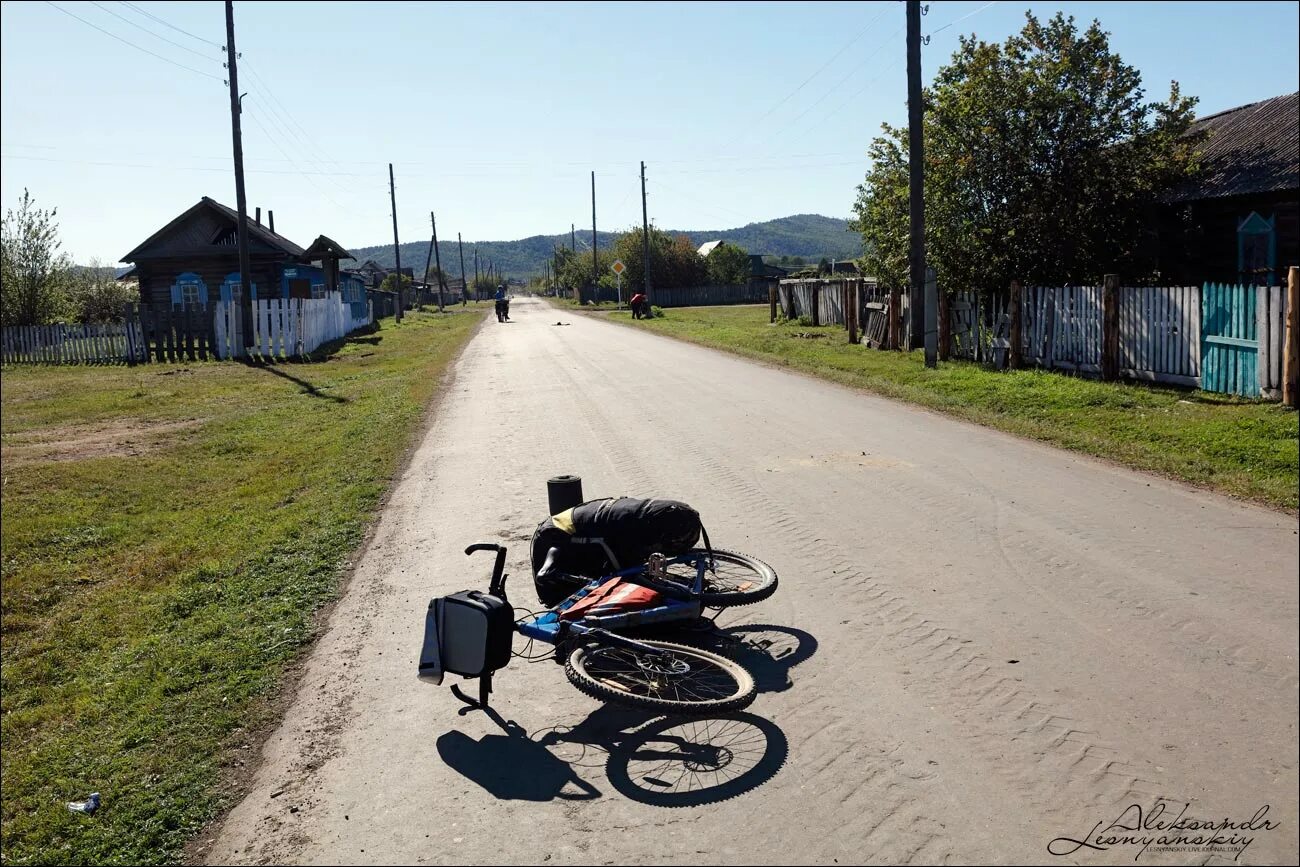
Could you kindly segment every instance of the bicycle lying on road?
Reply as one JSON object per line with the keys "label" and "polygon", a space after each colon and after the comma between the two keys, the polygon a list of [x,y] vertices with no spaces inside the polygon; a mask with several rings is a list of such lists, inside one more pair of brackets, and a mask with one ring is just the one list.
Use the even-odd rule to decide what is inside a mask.
{"label": "bicycle lying on road", "polygon": [[472,706],[487,707],[494,672],[510,662],[514,634],[554,647],[554,660],[564,665],[567,677],[576,688],[596,699],[659,712],[714,713],[739,710],[751,704],[756,694],[755,679],[741,664],[718,654],[678,643],[629,637],[619,630],[674,623],[698,623],[707,611],[757,603],[771,596],[777,588],[778,576],[768,564],[747,555],[719,549],[691,549],[671,558],[653,553],[645,563],[592,579],[551,609],[517,618],[506,597],[505,546],[479,543],[466,548],[466,556],[481,551],[496,553],[488,594],[470,590],[432,600],[426,618],[425,640],[419,667],[421,678],[441,684],[444,672],[481,679],[477,703],[452,686],[456,696]]}

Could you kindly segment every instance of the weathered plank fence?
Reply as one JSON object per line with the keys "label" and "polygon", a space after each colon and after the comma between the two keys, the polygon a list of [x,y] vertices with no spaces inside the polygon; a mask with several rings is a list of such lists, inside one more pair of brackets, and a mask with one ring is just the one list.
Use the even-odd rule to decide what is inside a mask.
{"label": "weathered plank fence", "polygon": [[[724,285],[715,285],[669,288],[652,288],[651,303],[655,306],[667,308],[694,306],[711,306],[766,303],[770,297],[766,283],[754,281],[746,284]],[[630,296],[628,288],[624,286],[624,301]]]}
{"label": "weathered plank fence", "polygon": [[[950,292],[940,303],[948,318],[939,328],[946,341],[940,356],[990,363],[998,368],[1025,365],[1089,375],[1168,383],[1254,397],[1280,398],[1286,378],[1285,359],[1287,290],[1282,287],[1230,286],[1208,283],[1200,287],[1119,287],[1113,276],[1108,286],[1015,287],[1015,296],[982,297],[974,292]],[[855,298],[864,343],[875,349],[897,349],[906,343],[907,293],[885,292],[869,281],[795,280],[781,280],[776,300],[787,319],[805,317],[814,325],[841,325],[853,332],[845,305]],[[1113,318],[1108,325],[1106,313],[1109,304]]]}

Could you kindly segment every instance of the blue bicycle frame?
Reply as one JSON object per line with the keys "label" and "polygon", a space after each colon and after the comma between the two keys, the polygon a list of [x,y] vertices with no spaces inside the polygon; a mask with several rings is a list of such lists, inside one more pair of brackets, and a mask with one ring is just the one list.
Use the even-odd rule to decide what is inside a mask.
{"label": "blue bicycle frame", "polygon": [[[696,559],[696,574],[689,589],[690,595],[686,600],[669,598],[655,607],[618,614],[601,616],[586,616],[574,621],[563,621],[561,615],[597,589],[609,582],[626,578],[641,585],[635,578],[647,572],[644,565],[630,568],[593,580],[562,602],[546,612],[516,624],[517,631],[526,637],[554,644],[566,634],[580,636],[598,630],[607,630],[693,619],[700,617],[704,608],[700,600],[708,560],[707,556],[697,554],[693,556],[684,555],[665,560],[665,565],[686,563]],[[643,584],[657,590],[658,586]]]}

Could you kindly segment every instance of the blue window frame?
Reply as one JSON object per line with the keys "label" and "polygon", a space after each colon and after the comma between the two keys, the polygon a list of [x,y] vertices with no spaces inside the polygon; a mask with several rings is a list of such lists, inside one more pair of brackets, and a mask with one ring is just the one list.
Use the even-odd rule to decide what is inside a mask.
{"label": "blue window frame", "polygon": [[190,304],[208,305],[208,290],[203,280],[195,272],[184,272],[177,277],[171,288],[171,301],[173,305]]}
{"label": "blue window frame", "polygon": [[1239,282],[1245,285],[1276,285],[1276,246],[1275,215],[1265,219],[1256,212],[1252,212],[1238,223],[1238,260]]}
{"label": "blue window frame", "polygon": [[[241,276],[239,272],[232,272],[225,277],[220,290],[221,300],[224,302],[239,301],[242,293]],[[256,282],[250,282],[252,301],[258,300],[258,290]]]}

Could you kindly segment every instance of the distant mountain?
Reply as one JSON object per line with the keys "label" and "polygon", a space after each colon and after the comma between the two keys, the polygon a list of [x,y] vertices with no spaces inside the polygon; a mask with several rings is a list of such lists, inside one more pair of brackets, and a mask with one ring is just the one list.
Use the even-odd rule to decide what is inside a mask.
{"label": "distant mountain", "polygon": [[[811,214],[802,214],[747,225],[739,228],[715,230],[668,230],[671,235],[687,235],[696,246],[719,239],[738,244],[752,254],[800,256],[814,263],[821,258],[846,259],[861,255],[861,237],[849,231],[846,220]],[[491,260],[500,272],[512,277],[525,277],[540,274],[556,245],[570,246],[570,232],[554,235],[539,235],[513,241],[466,242],[464,246],[466,272],[473,276],[473,249],[478,250],[482,269]],[[413,267],[417,273],[422,273],[431,244],[426,240],[400,244],[403,267]],[[370,259],[385,267],[395,265],[392,244],[366,247],[349,247],[359,262]],[[444,271],[450,275],[458,275],[460,267],[456,242],[440,239],[438,245]],[[602,249],[610,246],[620,232],[598,232],[597,241]],[[590,232],[577,232],[577,250],[590,250]]]}

